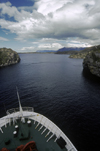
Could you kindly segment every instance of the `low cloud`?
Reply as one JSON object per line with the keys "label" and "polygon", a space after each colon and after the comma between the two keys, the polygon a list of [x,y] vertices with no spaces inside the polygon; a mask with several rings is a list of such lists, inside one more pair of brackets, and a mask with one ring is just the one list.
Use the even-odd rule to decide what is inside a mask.
{"label": "low cloud", "polygon": [[77,41],[70,41],[72,42],[68,43],[68,47],[89,47],[93,45],[90,45],[90,44]]}
{"label": "low cloud", "polygon": [[39,50],[57,50],[63,47],[61,44],[57,43],[51,43],[53,44],[47,43],[49,44],[40,44],[38,47]]}
{"label": "low cloud", "polygon": [[23,47],[21,50],[21,51],[26,52],[30,51],[31,52],[35,52],[34,47]]}

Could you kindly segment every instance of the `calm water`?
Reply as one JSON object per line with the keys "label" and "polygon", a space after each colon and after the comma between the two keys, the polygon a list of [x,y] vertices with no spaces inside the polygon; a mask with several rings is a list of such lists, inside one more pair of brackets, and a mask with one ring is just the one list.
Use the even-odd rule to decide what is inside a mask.
{"label": "calm water", "polygon": [[6,106],[6,110],[12,108],[18,107],[18,104],[16,92],[16,86],[18,87],[21,100],[22,106],[30,106],[34,107],[35,111],[41,113],[49,118],[61,128],[73,143],[79,151],[97,151],[100,145],[100,87],[100,83],[93,81],[85,76],[84,77],[82,66],[82,59],[72,59],[68,58],[68,55],[43,54],[20,54],[21,60],[19,64],[14,65],[0,69],[0,116],[5,115],[5,111],[4,106]]}

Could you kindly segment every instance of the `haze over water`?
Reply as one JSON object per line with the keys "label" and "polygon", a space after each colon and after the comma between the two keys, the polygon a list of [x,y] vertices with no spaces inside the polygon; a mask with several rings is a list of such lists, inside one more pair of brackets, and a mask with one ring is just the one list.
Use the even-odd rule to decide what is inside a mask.
{"label": "haze over water", "polygon": [[74,144],[78,151],[95,151],[99,148],[100,128],[100,83],[93,81],[85,76],[83,75],[82,59],[72,59],[68,58],[68,55],[43,54],[42,54],[20,54],[21,62],[15,65],[10,66],[6,67],[0,69],[0,116],[5,115],[5,111],[4,106],[5,104],[6,109],[14,108],[18,107],[18,103],[16,91],[16,85],[18,88],[22,106],[32,106],[36,112],[38,112],[44,115],[50,119],[62,129],[62,130]]}

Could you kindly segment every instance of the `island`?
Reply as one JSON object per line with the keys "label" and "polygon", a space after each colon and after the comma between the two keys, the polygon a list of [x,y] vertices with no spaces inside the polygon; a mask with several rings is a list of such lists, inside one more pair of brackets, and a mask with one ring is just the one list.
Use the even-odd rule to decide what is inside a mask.
{"label": "island", "polygon": [[18,53],[13,50],[9,48],[0,48],[0,67],[8,66],[14,64],[18,63],[20,61],[20,57],[19,57]]}

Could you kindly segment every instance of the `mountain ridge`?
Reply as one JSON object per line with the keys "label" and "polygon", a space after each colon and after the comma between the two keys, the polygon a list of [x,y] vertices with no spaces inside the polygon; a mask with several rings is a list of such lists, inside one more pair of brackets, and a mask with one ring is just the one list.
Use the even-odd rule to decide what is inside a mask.
{"label": "mountain ridge", "polygon": [[84,47],[65,47],[58,49],[56,52],[56,54],[71,54],[76,53],[86,48]]}

